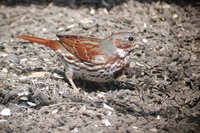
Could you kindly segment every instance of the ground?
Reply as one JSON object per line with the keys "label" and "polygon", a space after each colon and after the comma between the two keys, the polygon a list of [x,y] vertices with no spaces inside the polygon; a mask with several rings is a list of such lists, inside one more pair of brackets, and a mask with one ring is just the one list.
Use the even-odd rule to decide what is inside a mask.
{"label": "ground", "polygon": [[[127,0],[74,0],[70,1],[58,0],[40,0],[36,1],[26,0],[2,0],[0,3],[0,110],[0,132],[79,132],[86,133],[101,132],[105,133],[116,132],[128,133],[131,132],[137,133],[156,132],[177,132],[192,133],[200,131],[200,2],[195,0],[189,1],[177,1]],[[52,39],[56,39],[55,34],[59,33],[92,36],[103,38],[113,33],[123,31],[133,31],[139,36],[144,45],[136,48],[131,56],[131,60],[130,67],[125,70],[125,74],[114,82],[103,84],[88,82],[77,78],[74,83],[81,89],[78,94],[74,91],[64,75],[64,66],[52,50],[43,46],[16,39],[14,35],[21,34],[37,36]],[[6,116],[3,112],[6,108],[12,112]]]}

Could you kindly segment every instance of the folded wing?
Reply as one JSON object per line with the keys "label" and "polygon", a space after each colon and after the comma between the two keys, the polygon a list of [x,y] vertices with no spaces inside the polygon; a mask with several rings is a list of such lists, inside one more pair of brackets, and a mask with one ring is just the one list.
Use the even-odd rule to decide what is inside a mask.
{"label": "folded wing", "polygon": [[67,50],[81,59],[82,61],[95,64],[100,64],[105,63],[108,59],[107,55],[101,50],[100,43],[101,39],[95,38],[85,37],[81,36],[67,35],[57,35],[58,39],[59,37],[60,42]]}

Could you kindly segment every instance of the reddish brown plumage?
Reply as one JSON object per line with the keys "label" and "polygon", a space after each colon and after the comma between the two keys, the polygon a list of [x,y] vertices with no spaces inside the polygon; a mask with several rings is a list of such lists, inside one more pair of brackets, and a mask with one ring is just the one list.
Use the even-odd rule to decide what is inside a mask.
{"label": "reddish brown plumage", "polygon": [[60,45],[59,46],[59,41],[57,40],[49,40],[37,37],[26,36],[22,35],[18,35],[15,37],[22,39],[33,42],[44,45],[50,48],[55,51],[58,49],[59,49]]}
{"label": "reddish brown plumage", "polygon": [[65,48],[71,53],[77,56],[82,60],[89,62],[91,62],[92,59],[98,54],[99,54],[100,50],[99,49],[99,39],[95,38],[91,38],[79,36],[59,36],[57,35],[60,41]]}
{"label": "reddish brown plumage", "polygon": [[66,35],[56,35],[60,40],[51,40],[35,37],[19,35],[15,37],[26,40],[44,45],[49,47],[55,51],[66,66],[67,70],[66,75],[71,84],[74,89],[77,89],[72,80],[73,77],[79,77],[87,80],[99,82],[108,82],[112,80],[121,75],[124,68],[129,64],[129,60],[130,54],[133,50],[134,44],[139,42],[137,37],[133,33],[129,32],[122,33],[117,33],[103,39],[86,37],[82,36]]}

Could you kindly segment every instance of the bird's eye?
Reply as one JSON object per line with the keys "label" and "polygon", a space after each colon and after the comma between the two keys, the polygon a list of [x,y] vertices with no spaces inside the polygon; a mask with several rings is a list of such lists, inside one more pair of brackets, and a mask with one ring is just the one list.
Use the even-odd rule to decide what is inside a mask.
{"label": "bird's eye", "polygon": [[135,39],[131,36],[129,36],[128,39],[129,41],[133,41]]}

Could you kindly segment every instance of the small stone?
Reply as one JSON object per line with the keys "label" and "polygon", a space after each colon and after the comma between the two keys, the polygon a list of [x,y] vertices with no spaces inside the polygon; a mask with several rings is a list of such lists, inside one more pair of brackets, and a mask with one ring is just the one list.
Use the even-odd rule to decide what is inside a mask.
{"label": "small stone", "polygon": [[136,126],[132,126],[133,129],[137,130],[139,128]]}
{"label": "small stone", "polygon": [[90,11],[90,14],[93,15],[96,13],[95,9],[93,7]]}
{"label": "small stone", "polygon": [[43,33],[44,32],[47,32],[47,29],[46,28],[42,28]]}
{"label": "small stone", "polygon": [[24,81],[28,79],[28,77],[26,76],[22,76],[18,78],[20,81]]}
{"label": "small stone", "polygon": [[59,93],[58,91],[59,95],[66,96],[70,94],[66,91],[59,91]]}
{"label": "small stone", "polygon": [[70,24],[72,25],[68,25],[67,28],[67,29],[71,29],[75,27],[77,25],[74,24]]}
{"label": "small stone", "polygon": [[177,17],[178,19],[178,15],[176,14],[174,14],[173,17],[174,18],[176,19]]}
{"label": "small stone", "polygon": [[58,111],[58,109],[56,109],[52,111],[52,114],[56,114]]}
{"label": "small stone", "polygon": [[114,110],[114,109],[108,105],[104,103],[103,102],[103,107],[109,110],[115,111]]}
{"label": "small stone", "polygon": [[58,79],[62,79],[64,78],[56,73],[53,73],[52,77],[53,75],[53,77]]}
{"label": "small stone", "polygon": [[32,73],[27,77],[32,78],[37,78],[44,77],[48,75],[50,75],[50,73],[48,72],[42,71],[44,72],[34,72]]}
{"label": "small stone", "polygon": [[19,93],[18,92],[18,96],[21,96],[26,95],[24,96],[31,94],[27,91]]}
{"label": "small stone", "polygon": [[143,25],[144,28],[147,28],[147,24],[145,22]]}
{"label": "small stone", "polygon": [[24,63],[29,59],[26,58],[22,58],[24,59],[20,59],[20,63]]}
{"label": "small stone", "polygon": [[9,55],[6,53],[1,53],[0,57],[7,57]]}
{"label": "small stone", "polygon": [[158,120],[162,119],[161,118],[159,114],[156,118]]}
{"label": "small stone", "polygon": [[59,29],[58,27],[58,31],[64,31],[66,29],[64,27],[60,27]]}
{"label": "small stone", "polygon": [[106,114],[109,116],[111,116],[113,112],[110,111]]}
{"label": "small stone", "polygon": [[148,43],[148,40],[144,38],[143,37],[142,42],[147,43]]}
{"label": "small stone", "polygon": [[111,126],[111,124],[108,119],[103,119],[102,121],[105,126]]}
{"label": "small stone", "polygon": [[103,10],[103,12],[107,15],[108,15],[108,11],[105,7]]}
{"label": "small stone", "polygon": [[73,129],[74,132],[78,132],[78,129],[76,128]]}
{"label": "small stone", "polygon": [[106,98],[105,95],[105,93],[103,92],[101,92],[96,95],[100,98]]}
{"label": "small stone", "polygon": [[64,93],[64,91],[59,91],[58,93],[61,95],[65,94]]}
{"label": "small stone", "polygon": [[10,116],[11,114],[11,112],[9,108],[4,108],[6,109],[3,109],[0,113],[2,116]]}
{"label": "small stone", "polygon": [[35,103],[31,102],[28,101],[27,104],[32,107],[35,107],[37,105]]}
{"label": "small stone", "polygon": [[3,119],[1,119],[0,122],[0,124],[3,123],[7,122],[7,120]]}
{"label": "small stone", "polygon": [[151,128],[150,131],[153,132],[158,132],[158,129],[156,128]]}
{"label": "small stone", "polygon": [[83,18],[85,19],[81,19],[80,22],[82,24],[92,24],[94,22],[92,20],[88,18]]}
{"label": "small stone", "polygon": [[28,101],[28,98],[24,96],[23,96],[19,98],[21,99],[19,100]]}
{"label": "small stone", "polygon": [[8,71],[8,69],[7,68],[3,68],[2,72],[7,73]]}
{"label": "small stone", "polygon": [[95,127],[99,127],[96,123],[94,126]]}

